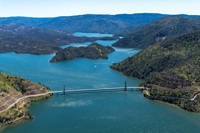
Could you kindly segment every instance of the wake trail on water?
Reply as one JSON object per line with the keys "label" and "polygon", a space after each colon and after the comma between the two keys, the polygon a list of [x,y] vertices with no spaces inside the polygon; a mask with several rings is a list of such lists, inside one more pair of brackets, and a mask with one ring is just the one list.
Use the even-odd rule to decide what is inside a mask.
{"label": "wake trail on water", "polygon": [[76,101],[72,100],[66,100],[65,102],[52,104],[53,107],[76,107],[87,106],[93,104],[93,101],[91,100],[74,100]]}

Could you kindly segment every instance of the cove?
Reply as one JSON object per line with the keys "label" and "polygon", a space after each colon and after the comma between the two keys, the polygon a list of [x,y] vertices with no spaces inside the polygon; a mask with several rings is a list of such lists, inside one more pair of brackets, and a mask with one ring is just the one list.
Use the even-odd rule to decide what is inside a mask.
{"label": "cove", "polygon": [[[65,95],[54,96],[47,100],[46,100],[31,104],[30,111],[34,118],[33,120],[21,123],[14,126],[10,126],[1,131],[3,133],[42,133],[46,132],[51,133],[81,133],[79,132],[88,133],[92,133],[96,132],[103,133],[122,133],[147,132],[178,133],[176,132],[185,133],[191,132],[194,133],[198,133],[200,130],[200,115],[186,111],[174,106],[167,104],[149,100],[143,97],[142,93],[138,91],[129,91],[127,92],[112,92],[90,93],[69,94]],[[112,63],[120,61],[139,52],[139,49],[127,49],[115,48],[116,51],[110,54],[108,60],[94,60],[82,58],[73,60],[54,63],[50,63],[49,61],[53,56],[53,54],[49,55],[35,55],[10,53],[0,54],[0,71],[10,74],[21,76],[35,82],[40,82],[48,86],[53,90],[62,90],[63,85],[65,85],[67,89],[83,89],[90,88],[123,86],[126,79],[128,86],[137,86],[143,81],[133,78],[124,76],[120,73],[109,68]],[[96,42],[105,45],[111,45],[115,41],[106,41],[100,40]],[[85,43],[83,44],[71,44],[74,45],[88,45],[91,43]],[[83,34],[87,37],[87,33],[81,33]]]}

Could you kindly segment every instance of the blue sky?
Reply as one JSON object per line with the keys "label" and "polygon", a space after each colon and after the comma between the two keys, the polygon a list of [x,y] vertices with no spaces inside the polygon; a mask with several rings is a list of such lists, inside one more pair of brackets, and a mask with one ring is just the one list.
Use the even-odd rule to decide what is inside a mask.
{"label": "blue sky", "polygon": [[121,14],[125,13],[129,14],[136,13],[153,13],[176,14],[187,14],[200,15],[200,0],[0,0],[0,17],[17,16],[41,17],[46,17],[67,16],[85,14]]}

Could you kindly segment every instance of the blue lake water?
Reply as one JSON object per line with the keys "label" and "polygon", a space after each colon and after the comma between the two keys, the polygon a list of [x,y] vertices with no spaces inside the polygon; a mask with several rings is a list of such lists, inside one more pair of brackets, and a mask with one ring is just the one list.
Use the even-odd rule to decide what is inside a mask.
{"label": "blue lake water", "polygon": [[[150,133],[160,132],[165,133],[199,133],[200,129],[200,115],[185,111],[177,107],[164,103],[152,101],[144,98],[141,92],[137,91],[133,91],[123,92],[119,91],[117,92],[85,93],[61,95],[55,95],[49,99],[31,104],[30,112],[34,116],[33,120],[5,128],[1,133],[56,133],[132,133],[136,132],[145,133],[149,132]],[[109,68],[110,65],[114,62],[118,62],[139,52],[139,49],[128,49],[114,48],[117,50],[110,54],[108,60],[98,59],[100,60],[94,60],[82,58],[73,60],[54,63],[50,63],[49,61],[54,55],[35,55],[10,53],[0,54],[0,71],[10,74],[21,76],[35,82],[40,82],[48,86],[53,90],[62,90],[65,83],[66,89],[76,89],[123,86],[125,79],[128,83],[128,86],[138,86],[142,81],[135,78],[127,77],[116,71]],[[96,42],[105,45],[111,45],[115,41],[102,41],[100,40]],[[85,43],[81,44],[72,44],[73,46],[82,45],[88,45],[91,43]]]}
{"label": "blue lake water", "polygon": [[77,32],[73,34],[74,36],[83,37],[113,37],[113,34],[107,34],[93,33],[87,33]]}

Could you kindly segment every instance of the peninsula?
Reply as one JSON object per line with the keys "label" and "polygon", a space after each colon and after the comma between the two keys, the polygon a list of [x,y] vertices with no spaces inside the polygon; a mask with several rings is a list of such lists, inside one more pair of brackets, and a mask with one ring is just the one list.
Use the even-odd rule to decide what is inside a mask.
{"label": "peninsula", "polygon": [[42,86],[44,85],[34,83],[28,80],[15,76],[8,75],[3,73],[0,73],[0,121],[0,127],[3,127],[7,125],[13,124],[19,121],[32,119],[32,117],[28,111],[29,105],[30,107],[30,102],[32,102],[36,101],[50,97],[51,93],[48,87]]}
{"label": "peninsula", "polygon": [[167,102],[178,105],[180,107],[189,111],[196,112],[200,112],[200,96],[199,98],[200,90],[200,31],[198,30],[193,32],[178,36],[178,37],[155,44],[145,49],[139,53],[134,56],[127,59],[121,62],[113,64],[111,67],[112,68],[122,72],[122,73],[126,75],[140,78],[145,80],[142,86],[146,86],[150,89],[144,92],[146,97],[155,100],[159,100]]}
{"label": "peninsula", "polygon": [[114,40],[117,38],[115,37],[90,37],[92,38],[85,37],[76,37],[72,35],[61,31],[49,29],[40,28],[32,26],[28,26],[8,25],[1,25],[0,23],[0,53],[13,52],[19,53],[34,54],[40,55],[43,54],[50,54],[58,52],[61,49],[60,46],[65,44],[66,45],[72,43],[73,43],[93,42],[100,39],[103,40]]}
{"label": "peninsula", "polygon": [[106,59],[108,58],[108,54],[113,52],[114,51],[115,51],[112,47],[108,46],[103,46],[99,44],[95,43],[93,43],[86,47],[71,47],[71,46],[67,48],[61,50],[57,52],[55,56],[49,61],[52,62],[56,62],[66,60],[71,60],[76,58],[83,57],[93,59],[100,59],[98,58]]}

